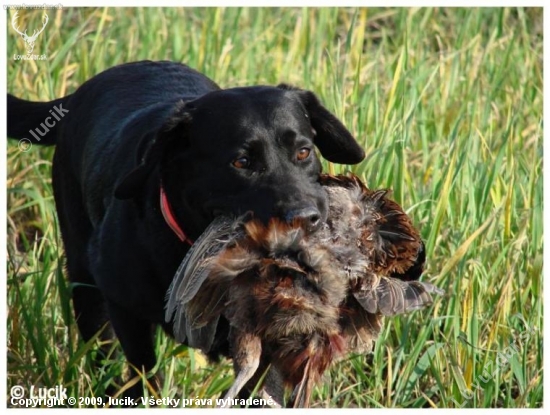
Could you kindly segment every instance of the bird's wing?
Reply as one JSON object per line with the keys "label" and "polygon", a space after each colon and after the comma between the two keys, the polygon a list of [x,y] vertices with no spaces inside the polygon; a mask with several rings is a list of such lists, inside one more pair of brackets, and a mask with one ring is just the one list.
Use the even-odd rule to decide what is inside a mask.
{"label": "bird's wing", "polygon": [[354,290],[353,295],[367,312],[375,314],[379,313],[386,316],[392,316],[405,313],[423,308],[432,303],[431,293],[443,295],[444,291],[429,283],[414,281],[402,281],[398,279],[389,277],[381,277],[377,286],[369,286],[366,284],[361,284],[358,288]]}
{"label": "bird's wing", "polygon": [[197,293],[205,280],[209,274],[208,272],[212,262],[223,249],[243,231],[238,230],[237,221],[231,218],[220,216],[215,219],[193,245],[183,260],[176,272],[173,280],[167,293],[167,298],[165,318],[166,322],[170,322],[175,311],[176,312],[175,321],[177,325],[174,332],[184,333],[185,321],[184,311],[181,307],[189,302]]}
{"label": "bird's wing", "polygon": [[217,315],[207,324],[205,326],[197,328],[191,328],[187,325],[187,332],[188,344],[190,347],[197,348],[203,351],[208,352],[211,348],[214,340],[219,319],[219,315]]}

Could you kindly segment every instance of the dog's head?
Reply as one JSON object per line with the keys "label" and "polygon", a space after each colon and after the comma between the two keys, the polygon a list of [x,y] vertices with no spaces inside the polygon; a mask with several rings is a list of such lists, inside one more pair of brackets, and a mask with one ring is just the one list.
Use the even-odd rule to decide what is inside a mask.
{"label": "dog's head", "polygon": [[215,216],[220,213],[240,215],[247,212],[264,221],[272,217],[306,220],[314,230],[327,216],[327,198],[318,181],[321,165],[313,147],[318,148],[323,157],[332,162],[354,165],[364,159],[364,151],[340,121],[323,106],[312,92],[281,85],[277,87],[246,87],[214,91],[192,101],[160,104],[147,110],[128,125],[128,133],[142,136],[138,160],[135,167],[116,185],[115,196],[121,200],[137,196],[157,167],[168,196],[178,218],[192,237],[198,236]]}

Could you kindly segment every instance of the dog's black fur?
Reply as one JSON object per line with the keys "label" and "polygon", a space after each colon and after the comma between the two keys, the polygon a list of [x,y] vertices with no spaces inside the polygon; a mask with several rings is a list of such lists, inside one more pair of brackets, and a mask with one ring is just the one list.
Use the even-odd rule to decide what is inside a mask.
{"label": "dog's black fur", "polygon": [[[364,159],[364,151],[337,118],[324,108],[313,93],[283,85],[277,87],[261,86],[221,89],[210,79],[182,64],[144,61],[116,66],[90,79],[71,95],[46,103],[28,102],[8,95],[8,136],[18,139],[25,137],[35,144],[56,145],[53,167],[53,186],[59,221],[66,252],[69,279],[74,284],[73,299],[76,318],[82,337],[87,340],[106,325],[102,338],[112,338],[114,329],[129,362],[138,369],[150,370],[156,364],[151,328],[160,323],[169,334],[172,328],[164,322],[165,295],[173,276],[189,247],[178,239],[163,219],[159,203],[161,182],[178,221],[190,239],[197,238],[217,213],[241,214],[248,211],[263,220],[276,216],[289,220],[298,217],[310,221],[312,230],[327,214],[327,199],[318,182],[321,166],[313,148],[314,144],[326,159],[338,163],[354,164]],[[38,142],[28,133],[44,122],[53,106],[60,105],[69,112]],[[221,324],[213,354],[227,354],[227,324]]]}

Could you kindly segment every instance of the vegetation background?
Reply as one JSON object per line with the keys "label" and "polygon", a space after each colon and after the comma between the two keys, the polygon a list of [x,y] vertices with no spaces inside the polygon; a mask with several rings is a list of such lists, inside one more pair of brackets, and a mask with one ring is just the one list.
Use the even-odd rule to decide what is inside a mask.
{"label": "vegetation background", "polygon": [[[45,61],[15,61],[12,55],[24,53],[24,41],[8,26],[8,91],[31,100],[48,100],[68,94],[92,76],[116,64],[143,59],[182,61],[208,75],[224,87],[285,82],[315,91],[364,145],[368,155],[362,164],[352,167],[324,164],[332,172],[354,171],[372,188],[392,188],[395,199],[407,208],[426,241],[428,264],[424,279],[444,288],[447,294],[428,309],[388,321],[372,355],[351,356],[334,367],[316,389],[313,400],[316,407],[541,407],[543,398],[542,295],[542,168],[543,164],[542,125],[543,39],[542,8],[361,8],[69,8],[48,11],[50,22],[38,38],[34,53],[48,55]],[[105,387],[124,370],[124,358],[114,353],[101,374],[89,370],[95,343],[83,344],[79,339],[70,304],[70,288],[63,275],[63,249],[57,225],[51,182],[52,148],[20,149],[15,141],[8,142],[7,212],[8,230],[7,277],[7,354],[8,386],[66,386],[70,397],[104,396]],[[165,373],[161,397],[215,398],[233,382],[230,361],[208,365],[200,354],[161,335],[157,337],[158,371]],[[21,27],[41,27],[41,11],[20,12]]]}

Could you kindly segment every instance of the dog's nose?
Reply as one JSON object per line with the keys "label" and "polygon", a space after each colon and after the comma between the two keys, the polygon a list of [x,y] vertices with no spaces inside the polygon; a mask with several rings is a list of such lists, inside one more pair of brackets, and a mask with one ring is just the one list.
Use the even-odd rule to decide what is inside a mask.
{"label": "dog's nose", "polygon": [[321,213],[317,208],[313,207],[305,207],[307,208],[298,209],[288,212],[285,219],[288,223],[296,219],[302,220],[306,224],[308,231],[315,231],[320,227],[321,223]]}

